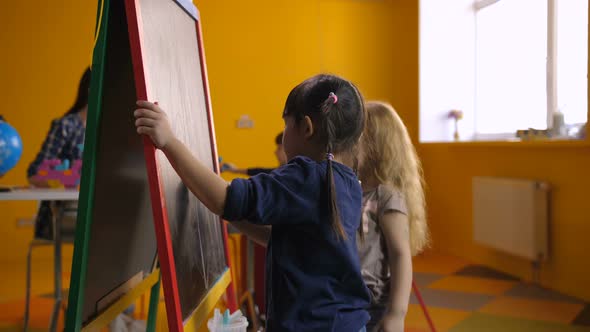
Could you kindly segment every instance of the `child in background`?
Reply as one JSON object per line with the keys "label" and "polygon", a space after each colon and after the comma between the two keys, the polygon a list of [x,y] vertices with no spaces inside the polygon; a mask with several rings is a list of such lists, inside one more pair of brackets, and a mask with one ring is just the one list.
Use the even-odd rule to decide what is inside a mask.
{"label": "child in background", "polygon": [[363,277],[372,294],[371,306],[369,310],[371,320],[367,327],[367,331],[403,332],[405,315],[408,306],[412,282],[412,256],[421,251],[428,243],[428,230],[426,220],[421,164],[404,124],[391,105],[379,102],[366,103],[367,117],[366,127],[361,139],[360,150],[359,176],[362,182],[363,193],[363,218],[357,241]]}
{"label": "child in background", "polygon": [[[221,167],[222,172],[225,171],[240,174],[252,176],[262,173],[268,173],[272,172],[275,168],[249,168],[243,169],[237,168],[234,164],[228,163],[224,163]],[[274,153],[279,163],[279,166],[284,166],[287,162],[287,158],[285,154],[282,142],[283,138],[283,131],[276,136],[275,140],[276,148]]]}
{"label": "child in background", "polygon": [[37,174],[38,169],[44,160],[51,159],[69,160],[71,162],[82,157],[82,150],[80,147],[84,142],[90,84],[91,78],[91,72],[89,67],[84,72],[79,82],[78,90],[76,100],[70,109],[61,117],[52,121],[50,129],[42,145],[35,158],[30,164],[27,170],[27,175],[31,184],[40,187],[46,187],[49,185],[45,182],[35,181],[32,177]]}
{"label": "child in background", "polygon": [[362,192],[357,177],[350,167],[354,158],[352,151],[362,132],[365,120],[363,101],[356,87],[344,79],[330,75],[318,75],[301,83],[290,92],[283,113],[285,124],[283,140],[284,150],[290,162],[269,174],[261,174],[245,179],[235,179],[229,184],[194,157],[188,149],[174,136],[165,113],[158,105],[143,101],[138,102],[139,109],[135,111],[137,131],[150,137],[156,147],[163,151],[187,187],[213,212],[230,221],[243,232],[259,242],[268,244],[266,266],[267,278],[267,331],[327,331],[350,332],[364,331],[369,315],[365,310],[371,298],[362,278],[356,243],[356,233],[360,225]]}
{"label": "child in background", "polygon": [[[61,117],[53,120],[42,145],[35,158],[30,164],[27,170],[27,176],[31,185],[38,187],[49,187],[48,182],[40,181],[33,178],[37,173],[43,161],[49,159],[69,160],[72,164],[73,160],[82,159],[86,125],[91,79],[91,68],[86,68],[80,79],[76,98],[74,103],[66,113]],[[35,238],[52,239],[54,238],[52,221],[53,215],[48,201],[42,201],[38,210],[35,223]],[[115,323],[125,319],[132,324],[142,324],[131,317],[136,307],[132,304],[124,313],[118,316]],[[65,233],[73,238],[76,224],[68,225],[62,224],[62,237]],[[59,203],[66,205],[68,210],[77,210],[78,201],[65,201]]]}
{"label": "child in background", "polygon": [[[43,161],[49,159],[69,160],[71,164],[75,160],[82,159],[82,151],[81,147],[84,142],[91,74],[90,68],[86,68],[79,82],[78,90],[76,100],[69,110],[61,117],[52,121],[50,129],[46,136],[44,141],[34,160],[30,164],[27,170],[27,176],[31,185],[38,187],[47,187],[50,185],[45,181],[41,181],[34,179]],[[53,239],[52,212],[48,201],[42,201],[38,211],[35,223],[35,238]],[[60,204],[66,204],[68,208],[75,210],[77,205],[77,201],[60,202]]]}

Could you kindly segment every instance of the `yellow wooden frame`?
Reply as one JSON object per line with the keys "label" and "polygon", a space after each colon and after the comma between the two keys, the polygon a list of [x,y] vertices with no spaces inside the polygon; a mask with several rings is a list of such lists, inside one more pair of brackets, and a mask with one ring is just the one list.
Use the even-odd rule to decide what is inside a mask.
{"label": "yellow wooden frame", "polygon": [[136,301],[136,299],[146,292],[159,281],[160,271],[159,269],[155,269],[148,277],[143,280],[132,290],[123,296],[97,317],[80,330],[84,332],[99,331],[111,322],[122,312]]}
{"label": "yellow wooden frame", "polygon": [[232,279],[230,269],[227,269],[207,294],[205,298],[201,302],[190,317],[185,323],[184,330],[187,331],[197,331],[206,321],[212,311],[215,307],[219,300],[226,291]]}

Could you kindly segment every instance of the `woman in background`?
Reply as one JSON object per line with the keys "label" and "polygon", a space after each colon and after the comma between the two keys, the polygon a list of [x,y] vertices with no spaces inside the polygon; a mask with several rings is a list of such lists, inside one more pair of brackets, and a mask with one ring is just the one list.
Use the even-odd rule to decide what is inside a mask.
{"label": "woman in background", "polygon": [[[47,181],[41,181],[33,178],[38,172],[40,167],[44,160],[50,159],[69,160],[71,164],[75,160],[82,158],[83,145],[85,132],[91,74],[90,69],[87,68],[80,79],[77,96],[75,101],[71,108],[61,117],[52,121],[49,131],[40,149],[35,158],[28,167],[27,174],[30,184],[36,187],[49,187]],[[53,239],[52,220],[52,214],[48,201],[43,201],[40,206],[35,225],[35,238]],[[76,202],[69,202],[66,204],[76,204]]]}

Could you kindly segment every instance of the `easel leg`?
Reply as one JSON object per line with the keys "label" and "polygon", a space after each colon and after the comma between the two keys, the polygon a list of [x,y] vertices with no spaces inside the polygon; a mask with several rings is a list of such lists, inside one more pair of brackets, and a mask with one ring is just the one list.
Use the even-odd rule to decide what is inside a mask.
{"label": "easel leg", "polygon": [[159,300],[160,291],[161,277],[159,277],[158,282],[153,285],[151,289],[150,295],[150,299],[148,313],[147,325],[146,332],[155,332]]}
{"label": "easel leg", "polygon": [[33,241],[29,246],[27,258],[27,263],[26,286],[26,292],[25,307],[25,311],[23,329],[24,332],[28,332],[28,328],[30,312],[30,308],[31,286],[31,270],[32,252],[34,245]]}
{"label": "easel leg", "polygon": [[61,247],[61,231],[62,233],[61,225],[63,214],[63,206],[57,206],[57,202],[51,202],[52,215],[54,228],[54,265],[55,301],[51,318],[49,332],[55,332],[57,329],[57,325],[62,299],[62,286],[61,282],[62,272],[62,265],[61,258],[62,260]]}

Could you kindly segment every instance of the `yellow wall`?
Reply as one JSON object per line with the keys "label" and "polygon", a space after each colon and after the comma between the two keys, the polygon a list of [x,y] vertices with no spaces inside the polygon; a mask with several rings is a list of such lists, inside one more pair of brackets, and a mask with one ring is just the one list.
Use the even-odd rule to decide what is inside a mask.
{"label": "yellow wall", "polygon": [[[382,73],[391,72],[395,54],[393,44],[387,42],[395,25],[390,16],[393,1],[340,1],[310,0],[288,1],[264,0],[253,3],[245,1],[196,1],[201,14],[204,32],[204,38],[220,157],[242,166],[273,166],[277,163],[273,154],[275,135],[283,129],[281,114],[289,90],[304,79],[320,72],[330,72],[342,75],[352,80],[360,86],[365,95],[371,98],[387,98],[392,90],[393,78]],[[243,114],[250,115],[256,126],[252,129],[236,129],[236,120]]]}
{"label": "yellow wall", "polygon": [[[392,102],[406,122],[413,138],[417,137],[418,125],[418,0],[359,1],[313,0],[263,0],[249,5],[244,1],[225,1],[205,0],[196,2],[201,12],[219,151],[226,160],[245,166],[274,165],[274,137],[282,128],[281,112],[287,93],[298,82],[318,72],[332,72],[345,76],[358,84],[367,99],[384,99]],[[552,200],[551,258],[543,269],[542,278],[544,285],[590,300],[590,266],[585,253],[590,251],[590,220],[586,194],[589,187],[590,150],[579,147],[451,147],[447,145],[421,145],[418,150],[423,160],[428,186],[428,203],[435,248],[471,259],[523,277],[529,276],[529,263],[476,246],[471,241],[471,204],[470,182],[473,175],[510,176],[545,179],[554,185]],[[78,78],[88,61],[92,41],[96,1],[68,1],[59,7],[52,3],[19,1],[5,2],[0,13],[0,39],[3,51],[0,55],[0,96],[3,102],[2,114],[21,132],[25,146],[24,155],[18,167],[1,180],[2,184],[23,183],[27,163],[32,159],[48,128],[50,119],[61,115],[73,101]],[[31,228],[19,229],[15,227],[16,218],[32,216],[35,205],[27,203],[0,203],[0,232],[4,235],[0,245],[0,262],[24,260],[27,242],[31,236]],[[241,114],[248,114],[255,122],[254,129],[237,129],[234,124]]]}
{"label": "yellow wall", "polygon": [[[89,64],[92,47],[97,1],[64,0],[58,3],[49,1],[4,1],[0,7],[0,98],[2,105],[0,112],[19,132],[23,141],[24,148],[22,157],[17,167],[0,180],[0,184],[25,184],[26,169],[38,150],[49,128],[51,119],[61,116],[74,102],[80,76]],[[0,202],[0,233],[2,237],[0,244],[0,264],[9,261],[24,263],[28,241],[32,239],[32,228],[16,228],[16,218],[31,218],[35,213],[36,203],[12,203]],[[52,258],[51,250],[35,250],[35,258]],[[66,255],[71,254],[71,248],[65,250]]]}
{"label": "yellow wall", "polygon": [[[283,129],[281,114],[287,94],[294,85],[319,72],[330,72],[345,76],[357,83],[367,98],[388,99],[395,87],[396,79],[387,74],[400,64],[393,61],[398,51],[391,39],[392,31],[402,28],[399,22],[403,15],[390,11],[394,1],[339,1],[321,0],[279,1],[271,0],[259,1],[254,5],[241,1],[207,1],[195,1],[202,15],[205,46],[220,157],[242,166],[274,166],[276,162],[274,155],[274,136]],[[0,96],[4,106],[1,112],[21,134],[24,146],[23,156],[17,167],[0,180],[0,184],[24,184],[27,165],[34,157],[49,127],[50,120],[63,114],[74,100],[80,75],[89,61],[92,46],[97,2],[68,0],[58,6],[49,2],[12,1],[2,5],[0,37],[3,51],[0,55]],[[26,244],[31,237],[31,228],[15,228],[17,218],[30,218],[35,212],[35,203],[0,203],[0,230],[7,240],[0,243],[0,261],[25,259]],[[236,120],[243,114],[250,115],[256,126],[252,129],[236,129]]]}
{"label": "yellow wall", "polygon": [[436,248],[486,264],[527,279],[531,278],[531,266],[528,262],[472,244],[471,207],[471,177],[480,175],[489,176],[514,177],[547,180],[553,187],[551,201],[550,258],[542,268],[541,279],[544,285],[587,300],[590,299],[590,266],[588,262],[590,223],[590,218],[587,192],[590,187],[590,178],[587,173],[590,168],[590,148],[536,147],[453,147],[432,145],[421,147],[420,151],[425,167],[426,177],[429,188],[428,200],[430,217]]}
{"label": "yellow wall", "polygon": [[[387,74],[403,64],[394,62],[397,51],[390,32],[402,28],[403,16],[391,11],[393,1],[264,0],[248,6],[245,1],[234,0],[230,1],[207,0],[196,2],[201,13],[219,152],[227,160],[242,166],[272,166],[277,164],[273,154],[275,136],[283,127],[281,115],[285,99],[291,88],[304,79],[320,72],[330,72],[345,76],[358,84],[367,98],[390,99],[391,92],[406,84]],[[25,147],[21,163],[2,180],[0,184],[24,184],[27,165],[38,149],[48,129],[50,120],[63,114],[73,101],[79,77],[90,58],[95,20],[96,1],[69,0],[61,4],[15,1],[4,3],[0,12],[0,39],[3,51],[0,55],[0,92],[4,105],[1,113],[20,131]],[[0,266],[9,267],[13,262],[24,263],[27,242],[32,238],[32,228],[16,228],[16,218],[31,217],[35,212],[35,203],[0,203],[0,231],[4,239],[0,243]],[[249,115],[255,122],[254,129],[236,129],[236,121],[243,113]],[[36,251],[36,259],[53,257],[50,248],[44,252]],[[408,58],[411,64],[418,59]]]}
{"label": "yellow wall", "polygon": [[[551,201],[550,258],[543,266],[541,276],[542,284],[565,293],[590,300],[590,265],[588,261],[590,225],[590,206],[588,202],[588,191],[590,187],[590,147],[522,146],[451,146],[447,144],[421,144],[418,149],[423,162],[428,189],[427,198],[434,248],[470,259],[476,263],[485,264],[526,279],[531,279],[531,266],[529,262],[490,250],[474,244],[472,238],[471,180],[473,176],[489,176],[516,177],[545,180],[553,186]],[[411,131],[413,139],[418,139],[418,0],[400,0],[393,3],[393,20],[398,22],[392,33],[392,40],[397,50],[393,72],[389,73],[393,79],[393,89],[391,99]]]}

